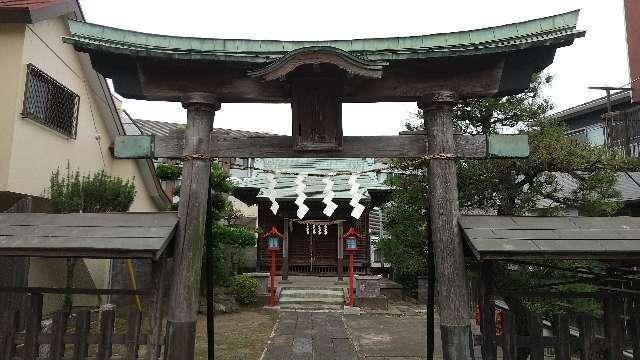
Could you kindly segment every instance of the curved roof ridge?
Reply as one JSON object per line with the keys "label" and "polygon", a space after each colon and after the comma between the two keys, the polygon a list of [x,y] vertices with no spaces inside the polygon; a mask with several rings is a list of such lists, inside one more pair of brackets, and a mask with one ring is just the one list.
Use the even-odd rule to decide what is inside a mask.
{"label": "curved roof ridge", "polygon": [[562,13],[523,21],[504,24],[473,29],[461,30],[450,32],[442,32],[427,34],[396,36],[346,39],[305,40],[254,39],[242,38],[215,38],[192,36],[186,36],[165,34],[151,33],[140,31],[123,29],[101,24],[72,20],[69,21],[72,27],[72,35],[74,28],[80,24],[111,31],[125,32],[129,34],[134,34],[146,36],[154,36],[188,40],[210,40],[233,41],[266,42],[312,44],[301,47],[312,46],[331,46],[325,44],[337,42],[363,41],[366,40],[383,40],[413,38],[473,32],[527,24],[547,20],[551,21],[555,25],[555,20],[559,20],[563,22],[562,26],[554,26],[554,28],[567,27],[576,27],[580,11],[579,9]]}
{"label": "curved roof ridge", "polygon": [[126,30],[83,22],[69,21],[71,35],[63,38],[65,42],[70,43],[81,49],[108,49],[113,52],[135,54],[142,54],[163,57],[179,57],[219,60],[228,59],[242,61],[268,61],[300,48],[319,46],[336,48],[347,52],[364,55],[370,60],[383,60],[414,57],[417,52],[423,57],[439,51],[453,50],[460,51],[483,49],[488,52],[492,49],[504,49],[529,47],[557,43],[566,43],[584,35],[583,31],[576,30],[580,10],[521,22],[472,30],[414,36],[366,38],[346,40],[296,41],[203,38],[161,35]]}

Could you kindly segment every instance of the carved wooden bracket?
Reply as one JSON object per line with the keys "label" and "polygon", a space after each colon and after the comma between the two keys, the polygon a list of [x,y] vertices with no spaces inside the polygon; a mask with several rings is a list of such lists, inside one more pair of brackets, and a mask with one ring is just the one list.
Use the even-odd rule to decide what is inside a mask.
{"label": "carved wooden bracket", "polygon": [[305,65],[332,64],[349,74],[366,78],[376,79],[382,77],[382,70],[388,63],[379,61],[375,62],[364,60],[340,49],[333,47],[319,47],[318,46],[301,48],[290,52],[264,68],[254,71],[247,72],[249,76],[259,78],[264,81],[270,81],[284,78],[298,67]]}

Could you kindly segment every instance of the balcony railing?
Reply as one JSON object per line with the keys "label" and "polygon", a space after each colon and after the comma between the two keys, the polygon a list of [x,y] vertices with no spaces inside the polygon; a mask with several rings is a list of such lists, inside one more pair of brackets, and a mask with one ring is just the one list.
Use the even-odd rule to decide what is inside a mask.
{"label": "balcony railing", "polygon": [[626,156],[640,157],[640,106],[626,111],[608,113],[603,116],[606,132],[605,131],[607,145],[611,148],[620,150]]}

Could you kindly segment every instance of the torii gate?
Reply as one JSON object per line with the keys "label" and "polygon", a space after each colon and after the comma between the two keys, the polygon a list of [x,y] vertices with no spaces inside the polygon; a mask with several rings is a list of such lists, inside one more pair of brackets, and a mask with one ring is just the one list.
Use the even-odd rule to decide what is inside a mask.
{"label": "torii gate", "polygon": [[[528,155],[527,136],[471,136],[453,134],[452,110],[458,99],[476,98],[516,94],[528,88],[532,74],[540,71],[552,63],[557,48],[570,45],[585,33],[576,29],[579,11],[513,24],[477,30],[422,36],[330,41],[307,41],[236,40],[189,38],[147,34],[70,21],[71,35],[62,39],[80,51],[88,53],[95,69],[112,80],[116,91],[125,98],[181,102],[187,110],[187,125],[184,137],[121,137],[116,140],[115,156],[121,158],[174,158],[183,160],[184,165],[175,256],[175,272],[171,291],[167,330],[167,359],[193,359],[196,315],[210,160],[219,157],[425,157],[429,159],[430,219],[439,289],[441,332],[445,359],[470,359],[469,295],[466,286],[463,251],[457,221],[459,211],[455,164],[456,158],[523,157]],[[342,132],[341,104],[347,102],[389,102],[417,102],[425,115],[425,133],[399,136],[345,137]],[[292,135],[244,139],[214,138],[210,135],[215,113],[223,103],[292,103]]]}

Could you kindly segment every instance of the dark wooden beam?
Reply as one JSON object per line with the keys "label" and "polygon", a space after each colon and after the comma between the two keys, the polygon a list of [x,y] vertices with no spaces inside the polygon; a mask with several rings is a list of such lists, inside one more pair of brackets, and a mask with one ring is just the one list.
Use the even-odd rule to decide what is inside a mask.
{"label": "dark wooden beam", "polygon": [[[418,158],[426,155],[428,150],[423,135],[412,135],[386,136],[344,136],[341,151],[295,151],[292,137],[286,136],[245,137],[241,138],[227,137],[223,138],[212,136],[209,155],[216,158],[242,157],[249,158],[358,158],[366,157],[385,158]],[[528,139],[526,135],[493,135],[489,137],[482,135],[466,135],[458,134],[453,136],[458,158],[477,159],[492,157],[524,157],[528,155]],[[182,158],[184,145],[182,133],[169,136],[121,136],[116,139],[114,154],[116,158]]]}
{"label": "dark wooden beam", "polygon": [[495,315],[495,306],[493,299],[495,288],[495,263],[488,261],[483,261],[481,265],[480,298],[479,301],[481,314],[480,316],[481,324],[480,324],[482,336],[482,359],[487,360],[497,360],[496,332]]}
{"label": "dark wooden beam", "polygon": [[[520,63],[528,63],[522,59],[510,62],[509,69],[505,68],[505,57],[500,55],[474,56],[461,59],[449,58],[445,59],[433,58],[420,63],[398,66],[390,65],[384,69],[382,77],[373,79],[354,76],[344,83],[342,102],[347,103],[392,102],[414,102],[426,93],[447,89],[457,92],[461,98],[489,97],[498,95],[502,92],[511,93],[525,90],[528,86],[531,75],[539,66],[535,65],[523,67]],[[97,69],[106,76],[112,78],[117,92],[124,94],[130,98],[150,100],[179,102],[184,93],[199,92],[216,93],[222,103],[291,103],[290,82],[277,80],[265,81],[247,76],[247,72],[256,69],[240,64],[236,67],[222,66],[205,62],[152,61],[138,60],[136,64],[126,63],[126,68],[115,69],[115,60],[93,56],[93,60]],[[510,78],[515,77],[519,81],[506,81],[502,76],[508,69]]]}

